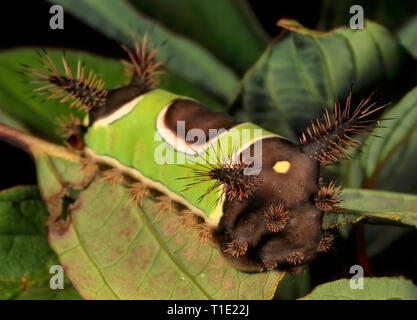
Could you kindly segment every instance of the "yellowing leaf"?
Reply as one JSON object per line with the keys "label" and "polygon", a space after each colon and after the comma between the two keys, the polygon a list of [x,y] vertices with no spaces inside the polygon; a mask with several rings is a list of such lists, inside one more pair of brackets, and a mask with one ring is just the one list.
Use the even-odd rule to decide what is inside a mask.
{"label": "yellowing leaf", "polygon": [[395,300],[417,300],[417,287],[412,282],[401,277],[396,278],[363,278],[363,289],[357,288],[351,288],[350,283],[351,279],[342,279],[324,284],[317,287],[309,294],[302,298],[304,300]]}

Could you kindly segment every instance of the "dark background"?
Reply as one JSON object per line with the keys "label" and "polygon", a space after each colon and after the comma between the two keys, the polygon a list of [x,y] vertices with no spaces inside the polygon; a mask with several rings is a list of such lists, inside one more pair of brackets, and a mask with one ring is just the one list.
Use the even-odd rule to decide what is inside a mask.
{"label": "dark background", "polygon": [[[0,27],[1,33],[0,50],[18,46],[52,47],[63,47],[87,50],[101,55],[119,58],[124,57],[124,52],[117,42],[109,39],[67,14],[65,16],[65,30],[52,30],[49,26],[50,17],[49,10],[51,4],[40,0],[32,0],[23,2],[8,2],[7,7],[3,4],[0,13]],[[338,236],[335,248],[330,254],[321,256],[310,265],[312,287],[321,283],[345,277],[351,277],[349,271],[350,265],[359,264],[365,266],[366,275],[379,276],[394,276],[403,275],[417,283],[417,232],[414,230],[407,233],[391,244],[389,248],[374,258],[370,259],[366,256],[363,235],[363,224],[357,224],[347,241]],[[256,16],[271,37],[277,36],[281,30],[275,25],[279,19],[285,17],[293,18],[310,28],[317,28],[322,12],[322,1],[259,1],[251,0],[250,4]],[[0,190],[22,184],[36,184],[36,178],[34,165],[29,155],[22,151],[0,140]],[[416,5],[416,1],[404,1],[411,7]],[[398,19],[402,17],[395,17],[395,7],[392,11],[393,20]],[[389,29],[392,22],[388,21],[385,26]]]}

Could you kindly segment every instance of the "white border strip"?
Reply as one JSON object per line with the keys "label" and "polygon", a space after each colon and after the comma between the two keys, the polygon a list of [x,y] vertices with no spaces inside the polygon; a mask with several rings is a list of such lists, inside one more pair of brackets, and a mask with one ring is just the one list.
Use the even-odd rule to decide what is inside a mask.
{"label": "white border strip", "polygon": [[[226,129],[212,139],[201,145],[193,148],[182,139],[179,139],[176,134],[169,128],[165,124],[165,116],[168,109],[172,103],[170,103],[161,110],[157,117],[156,124],[156,129],[159,134],[166,143],[171,146],[174,150],[179,151],[192,156],[196,156],[201,154],[205,152],[212,145],[219,139],[230,132],[231,130],[247,124],[248,122],[241,123],[229,129]],[[250,145],[260,139],[258,138],[246,144],[246,145]],[[273,136],[277,135],[272,135],[262,136],[259,138]],[[240,152],[245,149],[240,148]]]}
{"label": "white border strip", "polygon": [[98,119],[98,120],[93,123],[93,127],[102,126],[106,126],[122,118],[133,110],[136,105],[143,99],[146,94],[143,94],[126,103],[122,106],[109,115],[103,118]]}
{"label": "white border strip", "polygon": [[200,209],[196,207],[183,197],[172,191],[162,184],[151,179],[145,176],[139,171],[137,169],[125,166],[115,159],[109,156],[98,155],[92,150],[86,147],[85,150],[86,154],[96,161],[113,167],[118,169],[124,173],[144,183],[148,186],[161,192],[168,196],[173,200],[183,205],[192,211],[192,212],[201,217],[210,225],[216,227],[219,221],[213,221],[212,217],[206,216],[204,212]]}

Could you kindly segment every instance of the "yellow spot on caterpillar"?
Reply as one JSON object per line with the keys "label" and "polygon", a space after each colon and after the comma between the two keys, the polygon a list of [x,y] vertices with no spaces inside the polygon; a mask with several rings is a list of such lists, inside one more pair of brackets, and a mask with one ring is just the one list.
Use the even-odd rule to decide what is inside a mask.
{"label": "yellow spot on caterpillar", "polygon": [[277,161],[273,167],[273,169],[278,173],[287,173],[291,166],[289,161]]}
{"label": "yellow spot on caterpillar", "polygon": [[88,127],[89,123],[89,115],[87,114],[83,120],[83,126]]}

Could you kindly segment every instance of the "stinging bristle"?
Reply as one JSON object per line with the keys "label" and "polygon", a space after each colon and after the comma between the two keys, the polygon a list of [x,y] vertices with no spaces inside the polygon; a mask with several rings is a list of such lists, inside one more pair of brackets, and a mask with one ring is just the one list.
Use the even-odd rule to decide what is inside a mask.
{"label": "stinging bristle", "polygon": [[[184,166],[193,170],[193,175],[180,178],[178,179],[193,179],[194,181],[186,185],[183,191],[186,191],[195,186],[208,181],[215,180],[215,183],[209,188],[199,197],[198,201],[200,201],[211,192],[221,186],[222,188],[219,196],[217,199],[218,202],[224,195],[228,201],[235,199],[240,201],[247,199],[255,192],[257,176],[245,174],[245,170],[250,170],[251,165],[237,158],[236,151],[233,151],[231,156],[228,158],[223,155],[222,161],[218,155],[214,162],[205,164],[196,163],[198,167]],[[208,151],[205,152],[208,156]]]}
{"label": "stinging bristle", "polygon": [[337,206],[341,201],[337,199],[337,198],[341,191],[341,186],[335,187],[335,183],[336,182],[332,181],[327,185],[322,185],[314,198],[316,205],[316,206],[319,210],[327,212],[331,211],[335,211],[335,206]]}
{"label": "stinging bristle", "polygon": [[97,164],[90,158],[82,158],[81,161],[82,165],[81,169],[83,173],[87,176],[93,176],[98,169],[98,168]]}
{"label": "stinging bristle", "polygon": [[172,201],[170,197],[163,195],[159,195],[161,196],[156,197],[156,201],[153,205],[153,211],[157,213],[155,220],[159,220],[162,216],[168,213],[171,213],[174,209],[174,201]]}
{"label": "stinging bristle", "polygon": [[127,75],[132,76],[132,84],[143,85],[149,88],[155,88],[159,84],[158,77],[165,72],[159,70],[163,63],[162,61],[155,61],[155,56],[160,48],[160,46],[153,49],[148,53],[148,46],[150,38],[150,35],[146,32],[140,44],[134,32],[132,34],[133,42],[134,46],[134,50],[130,50],[127,46],[121,45],[128,55],[129,60],[121,60],[127,67],[125,71]]}
{"label": "stinging bristle", "polygon": [[276,260],[266,259],[265,258],[262,262],[266,269],[268,270],[272,270],[277,268],[278,264]]}
{"label": "stinging bristle", "polygon": [[308,156],[317,160],[323,165],[332,164],[343,158],[349,158],[349,152],[347,148],[352,147],[358,150],[363,143],[356,139],[352,138],[352,134],[371,135],[370,131],[374,128],[378,127],[378,121],[375,119],[364,120],[374,113],[388,105],[376,106],[376,102],[371,102],[373,93],[367,98],[362,100],[357,107],[351,110],[352,89],[350,89],[343,111],[340,102],[335,102],[334,107],[334,111],[331,116],[326,108],[320,118],[316,118],[305,130],[301,135],[300,142],[303,146],[303,150]]}
{"label": "stinging bristle", "polygon": [[225,253],[227,253],[237,258],[242,255],[245,255],[248,249],[248,244],[247,242],[243,240],[236,239],[227,243],[227,248],[225,251]]}
{"label": "stinging bristle", "polygon": [[292,252],[286,259],[288,263],[292,265],[296,265],[302,263],[304,259],[304,255],[303,253],[299,251],[294,251],[296,252]]}
{"label": "stinging bristle", "polygon": [[68,62],[65,56],[62,57],[62,63],[64,71],[64,75],[61,74],[51,57],[45,53],[40,53],[41,61],[45,70],[38,69],[34,67],[23,65],[24,69],[23,74],[33,77],[32,83],[42,85],[33,90],[37,96],[46,96],[45,100],[58,99],[60,104],[68,101],[72,101],[69,107],[75,107],[81,110],[87,110],[104,106],[106,101],[107,91],[103,89],[105,83],[91,69],[87,74],[85,71],[85,66],[82,66],[80,61],[78,61],[77,68],[77,72],[74,78]]}
{"label": "stinging bristle", "polygon": [[123,175],[118,169],[114,168],[110,169],[103,171],[101,179],[101,181],[104,181],[109,183],[113,186],[111,187],[115,187],[122,184],[124,180],[124,176]]}
{"label": "stinging bristle", "polygon": [[200,244],[205,244],[211,240],[212,238],[213,231],[211,227],[204,223],[201,223],[196,226],[196,227],[200,241]]}
{"label": "stinging bristle", "polygon": [[179,212],[181,219],[181,223],[179,226],[179,231],[182,232],[187,232],[191,229],[189,228],[196,226],[198,221],[197,220],[196,216],[194,214],[191,210],[186,209]]}
{"label": "stinging bristle", "polygon": [[289,210],[286,209],[284,203],[283,204],[282,202],[277,205],[270,205],[264,214],[265,221],[266,227],[269,231],[277,233],[278,232],[282,231],[286,226],[290,218],[288,215]]}
{"label": "stinging bristle", "polygon": [[62,117],[58,118],[56,125],[56,133],[60,136],[65,139],[67,139],[74,135],[78,135],[78,128],[82,123],[80,119],[72,114],[71,114],[67,117]]}
{"label": "stinging bristle", "polygon": [[334,235],[326,231],[324,234],[317,247],[317,252],[328,252],[330,249],[333,243],[335,237],[334,236]]}
{"label": "stinging bristle", "polygon": [[145,197],[150,195],[150,191],[148,187],[145,184],[141,182],[135,182],[131,184],[127,187],[127,192],[131,200],[135,202],[136,206],[139,204],[142,206],[143,202],[143,200]]}

